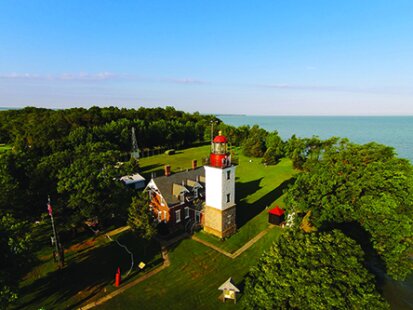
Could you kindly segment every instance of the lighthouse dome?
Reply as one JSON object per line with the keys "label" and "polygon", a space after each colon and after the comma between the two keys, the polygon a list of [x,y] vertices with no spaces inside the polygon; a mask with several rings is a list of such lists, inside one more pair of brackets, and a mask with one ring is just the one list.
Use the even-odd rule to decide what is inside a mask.
{"label": "lighthouse dome", "polygon": [[222,135],[221,131],[220,131],[218,136],[215,137],[213,141],[215,143],[227,143],[227,139],[226,137]]}

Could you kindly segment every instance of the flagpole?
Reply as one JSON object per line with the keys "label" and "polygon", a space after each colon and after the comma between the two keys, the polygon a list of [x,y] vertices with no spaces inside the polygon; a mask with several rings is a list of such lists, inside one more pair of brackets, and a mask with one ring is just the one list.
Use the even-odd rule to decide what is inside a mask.
{"label": "flagpole", "polygon": [[63,266],[61,254],[60,249],[60,244],[57,233],[56,228],[54,222],[53,214],[51,205],[50,200],[50,196],[48,196],[48,211],[51,219],[53,235],[54,235],[55,249],[58,260],[59,266],[59,268],[62,268]]}

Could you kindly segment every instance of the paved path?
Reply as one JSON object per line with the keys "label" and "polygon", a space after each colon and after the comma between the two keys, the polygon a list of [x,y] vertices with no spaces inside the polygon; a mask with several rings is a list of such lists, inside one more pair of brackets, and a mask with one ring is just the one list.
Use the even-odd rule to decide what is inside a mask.
{"label": "paved path", "polygon": [[[124,292],[124,291],[153,276],[170,266],[170,262],[168,252],[168,247],[181,240],[190,237],[188,234],[184,234],[167,241],[158,240],[161,244],[161,248],[162,256],[164,261],[162,265],[158,267],[144,275],[122,286],[115,291],[97,300],[79,308],[79,310],[87,310],[104,303],[105,302]],[[232,259],[234,259],[240,255],[248,249],[271,230],[275,225],[269,225],[266,229],[262,231],[236,251],[234,253],[230,253],[216,246],[193,235],[191,238],[196,241]],[[112,236],[122,231],[129,229],[130,227],[126,226],[110,232]]]}
{"label": "paved path", "polygon": [[[79,310],[83,310],[90,309],[107,301],[122,293],[126,290],[151,277],[170,266],[170,262],[168,252],[168,247],[179,241],[184,238],[188,238],[188,234],[184,234],[167,241],[160,241],[161,245],[161,249],[162,257],[164,261],[162,265],[156,268],[142,276],[126,284],[121,286],[120,288],[113,292],[97,300],[78,308]],[[129,227],[125,228],[124,226],[123,230],[129,229]]]}
{"label": "paved path", "polygon": [[220,253],[232,259],[234,259],[240,255],[248,249],[266,234],[275,226],[273,225],[269,225],[266,229],[262,231],[253,238],[251,239],[240,248],[233,253],[228,252],[212,244],[193,235],[191,238],[195,241],[196,241],[206,246],[211,248]]}
{"label": "paved path", "polygon": [[273,225],[269,225],[266,229],[262,231],[253,238],[246,243],[240,248],[232,254],[232,258],[234,259],[240,255],[254,244],[265,235],[274,227],[276,227]]}

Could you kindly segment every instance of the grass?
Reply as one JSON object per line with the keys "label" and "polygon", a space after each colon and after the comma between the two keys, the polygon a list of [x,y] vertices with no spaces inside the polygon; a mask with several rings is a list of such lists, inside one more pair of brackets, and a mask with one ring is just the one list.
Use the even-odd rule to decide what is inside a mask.
{"label": "grass", "polygon": [[174,155],[168,155],[164,154],[141,158],[140,160],[140,164],[142,171],[143,176],[150,179],[153,172],[157,176],[163,175],[164,171],[164,165],[171,165],[171,172],[175,173],[181,171],[192,168],[192,160],[196,159],[198,163],[198,166],[202,165],[203,159],[208,157],[210,149],[209,145],[204,146],[190,148],[182,150],[178,150]]}
{"label": "grass", "polygon": [[[281,233],[282,229],[275,227],[245,252],[235,259],[231,259],[192,240],[184,240],[173,248],[169,254],[171,262],[171,266],[149,279],[129,289],[120,295],[103,304],[100,308],[105,309],[123,309],[132,308],[138,305],[140,309],[165,309],[166,305],[168,309],[200,309],[233,308],[237,306],[229,302],[224,304],[218,300],[219,293],[218,288],[230,275],[236,284],[242,291],[244,284],[244,278],[251,267],[255,265],[264,250],[268,249]],[[284,158],[277,166],[262,166],[260,159],[254,159],[239,155],[239,164],[236,171],[237,177],[236,189],[238,229],[236,234],[225,240],[221,240],[203,232],[198,232],[197,236],[218,246],[230,252],[235,251],[268,226],[267,207],[271,207],[277,204],[283,206],[283,191],[292,180],[295,173],[289,160]],[[193,150],[197,156],[203,158],[209,151],[209,146],[190,150],[184,150],[180,155],[172,160],[168,158],[169,164],[181,167],[196,156],[192,154]],[[163,165],[164,158],[154,156],[140,160],[143,169],[154,169]]]}
{"label": "grass", "polygon": [[[239,162],[236,171],[237,178],[236,183],[237,223],[238,230],[236,234],[225,240],[220,239],[201,231],[197,233],[198,237],[215,245],[229,252],[234,252],[252,238],[268,226],[268,220],[267,209],[276,205],[284,207],[283,196],[283,190],[293,181],[292,178],[295,173],[290,160],[285,158],[280,161],[277,165],[271,166],[264,166],[261,162],[261,158],[250,158],[241,154],[240,150],[237,150]],[[191,159],[197,159],[199,164],[203,163],[201,159],[207,157],[210,150],[210,145],[200,147],[181,150],[178,154],[172,155],[166,155],[164,154],[150,157],[142,158],[140,162],[143,174],[150,178],[151,172],[157,172],[157,176],[163,173],[163,166],[168,163],[174,173],[191,167]]]}
{"label": "grass", "polygon": [[[170,253],[171,266],[154,276],[128,290],[98,307],[102,309],[130,309],[134,308],[145,309],[213,309],[220,308],[229,309],[238,307],[231,302],[223,303],[218,300],[220,293],[217,288],[231,276],[235,284],[243,292],[244,278],[251,266],[255,265],[262,252],[267,249],[281,233],[281,229],[276,227],[235,260],[229,258],[192,240],[187,239],[178,244]],[[242,295],[240,295],[238,300],[242,302]]]}
{"label": "grass", "polygon": [[240,155],[236,173],[237,177],[236,190],[237,218],[237,233],[224,241],[201,231],[197,233],[198,237],[215,245],[229,252],[234,252],[252,238],[268,226],[268,209],[277,205],[284,207],[283,196],[283,190],[292,182],[294,173],[290,159],[282,159],[280,163],[274,166],[265,166],[261,164],[260,159],[253,159]]}
{"label": "grass", "polygon": [[[67,266],[60,271],[53,260],[51,246],[43,236],[49,237],[47,224],[37,226],[34,233],[38,247],[36,253],[37,261],[34,267],[24,278],[20,284],[21,290],[21,297],[15,308],[22,308],[38,309],[42,307],[46,309],[59,308],[74,308],[92,298],[98,298],[114,290],[113,282],[117,267],[121,268],[122,275],[125,276],[131,265],[131,259],[129,254],[115,243],[102,235],[95,238],[89,238],[80,243],[74,244],[65,250],[65,258]],[[139,276],[137,265],[141,260],[147,263],[146,272],[161,264],[162,260],[159,247],[155,242],[148,245],[136,237],[129,231],[124,231],[112,237],[128,247],[134,255],[135,267],[127,279],[126,282]]]}
{"label": "grass", "polygon": [[10,145],[4,144],[0,144],[0,153],[3,152],[7,151],[12,149],[12,146]]}
{"label": "grass", "polygon": [[[133,287],[102,306],[108,309],[118,309],[133,308],[139,305],[139,309],[164,309],[166,304],[170,308],[183,308],[210,309],[215,307],[234,308],[232,303],[222,304],[217,298],[220,293],[217,289],[230,275],[242,290],[244,276],[255,263],[261,254],[281,233],[280,228],[274,228],[249,249],[234,260],[223,255],[192,240],[185,240],[176,245],[170,252],[171,266],[152,277]],[[37,262],[21,283],[21,297],[17,308],[74,308],[98,298],[114,290],[113,281],[116,270],[119,265],[123,274],[130,268],[130,256],[121,248],[103,236],[89,238],[67,247],[66,254],[67,267],[58,271],[52,257],[52,253],[49,237],[51,228],[46,225],[39,225],[34,232],[35,237]],[[263,166],[259,159],[251,159],[239,154],[239,164],[237,168],[236,194],[238,229],[236,234],[223,241],[201,232],[198,236],[232,253],[268,226],[267,207],[277,204],[283,207],[282,194],[294,174],[290,160],[284,159],[276,166]],[[191,168],[191,160],[198,159],[198,165],[202,165],[202,159],[208,156],[210,147],[207,145],[178,151],[175,155],[163,154],[140,159],[142,174],[150,179],[151,173],[162,174],[164,164],[170,164],[172,173]],[[145,245],[128,231],[115,236],[134,253],[135,265],[142,260],[148,265],[146,272],[161,264],[162,260],[158,244],[152,244],[144,251]],[[127,282],[139,276],[136,266],[134,271]]]}

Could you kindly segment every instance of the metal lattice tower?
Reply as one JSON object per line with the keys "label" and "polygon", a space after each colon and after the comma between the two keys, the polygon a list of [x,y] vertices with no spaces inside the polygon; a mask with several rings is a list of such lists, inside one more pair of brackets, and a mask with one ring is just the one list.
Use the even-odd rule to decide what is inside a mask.
{"label": "metal lattice tower", "polygon": [[135,130],[134,126],[133,128],[132,126],[132,146],[131,157],[136,158],[134,159],[139,159],[139,156],[140,152],[138,146]]}

